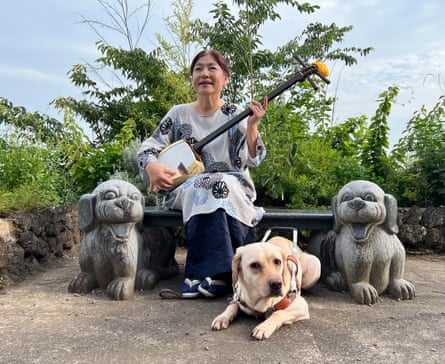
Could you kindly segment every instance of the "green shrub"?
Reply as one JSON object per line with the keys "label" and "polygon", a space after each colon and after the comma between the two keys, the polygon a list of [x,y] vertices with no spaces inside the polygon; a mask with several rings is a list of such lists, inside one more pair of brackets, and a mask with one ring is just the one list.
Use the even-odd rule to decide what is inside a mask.
{"label": "green shrub", "polygon": [[360,172],[359,162],[353,157],[345,157],[338,151],[332,148],[328,142],[315,136],[304,139],[300,139],[288,144],[286,154],[278,153],[276,149],[268,147],[268,155],[259,167],[252,171],[258,194],[258,199],[264,205],[270,205],[294,208],[307,208],[326,207],[330,205],[332,197],[336,194],[343,184],[353,179],[359,178]]}
{"label": "green shrub", "polygon": [[424,107],[414,113],[408,124],[403,136],[395,147],[391,156],[395,172],[388,180],[388,186],[393,189],[400,203],[405,206],[416,204],[422,206],[445,206],[445,99],[443,95],[433,108],[429,111]]}
{"label": "green shrub", "polygon": [[0,151],[0,211],[8,211],[20,209],[26,210],[35,207],[42,207],[55,206],[72,202],[71,186],[63,165],[61,152],[56,146],[43,144],[35,141],[27,133],[17,134],[4,133],[1,139],[3,146]]}

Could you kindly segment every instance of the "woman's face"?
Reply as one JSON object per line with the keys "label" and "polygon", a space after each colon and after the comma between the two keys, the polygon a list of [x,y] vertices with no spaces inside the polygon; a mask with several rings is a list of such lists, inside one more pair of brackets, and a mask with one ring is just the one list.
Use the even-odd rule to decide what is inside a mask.
{"label": "woman's face", "polygon": [[192,71],[192,80],[193,86],[197,94],[203,96],[208,95],[212,95],[217,94],[219,97],[224,86],[227,84],[228,78],[224,73],[222,69],[212,56],[208,55],[204,55],[197,61]]}

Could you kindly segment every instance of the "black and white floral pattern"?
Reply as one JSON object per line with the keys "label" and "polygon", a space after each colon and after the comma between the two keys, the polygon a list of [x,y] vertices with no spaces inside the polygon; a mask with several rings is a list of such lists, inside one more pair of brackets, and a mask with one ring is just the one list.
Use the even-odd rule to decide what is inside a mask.
{"label": "black and white floral pattern", "polygon": [[[181,210],[185,224],[193,215],[210,213],[219,209],[223,209],[230,215],[248,226],[254,226],[261,218],[264,209],[253,206],[257,195],[248,168],[257,166],[265,156],[265,148],[259,137],[256,149],[259,153],[253,158],[249,155],[246,140],[247,119],[244,119],[211,142],[204,146],[201,152],[201,158],[205,168],[205,173],[190,178],[175,189],[167,194],[164,207]],[[212,131],[229,121],[243,110],[235,104],[227,103],[211,115],[200,116],[187,104],[175,106],[171,109],[153,135],[142,143],[138,156],[141,173],[144,169],[146,164],[152,160],[156,160],[156,153],[177,140],[184,139],[193,144],[206,136]]]}

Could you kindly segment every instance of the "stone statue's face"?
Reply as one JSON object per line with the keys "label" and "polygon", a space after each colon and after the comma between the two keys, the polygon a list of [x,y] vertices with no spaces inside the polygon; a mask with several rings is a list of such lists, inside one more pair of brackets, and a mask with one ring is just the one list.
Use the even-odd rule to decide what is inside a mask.
{"label": "stone statue's face", "polygon": [[94,192],[96,196],[96,205],[95,209],[96,219],[101,222],[119,223],[132,222],[138,222],[142,220],[143,214],[143,197],[139,190],[134,186],[127,182],[119,180],[109,180],[99,185]]}
{"label": "stone statue's face", "polygon": [[364,181],[353,181],[344,186],[339,192],[337,199],[337,204],[334,208],[336,209],[336,217],[340,224],[348,226],[352,234],[357,241],[361,241],[366,239],[374,226],[381,224],[386,220],[386,210],[384,200],[385,193],[382,189],[372,182]]}

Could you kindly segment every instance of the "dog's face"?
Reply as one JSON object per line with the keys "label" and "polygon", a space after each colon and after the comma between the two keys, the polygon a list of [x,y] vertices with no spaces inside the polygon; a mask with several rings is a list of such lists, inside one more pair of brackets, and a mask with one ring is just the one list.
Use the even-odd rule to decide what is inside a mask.
{"label": "dog's face", "polygon": [[340,231],[343,227],[347,227],[355,241],[361,242],[366,240],[374,227],[383,224],[387,221],[387,215],[390,214],[391,221],[393,221],[396,208],[396,204],[395,200],[391,195],[385,194],[383,190],[373,182],[358,180],[349,183],[342,187],[338,195],[333,200],[333,209],[336,226],[336,230]]}
{"label": "dog's face", "polygon": [[287,254],[280,248],[272,244],[265,242],[249,244],[238,248],[234,257],[232,264],[232,279],[235,291],[242,291],[242,296],[253,306],[263,305],[273,297],[280,297],[288,293],[290,285],[290,274],[287,261]]}

